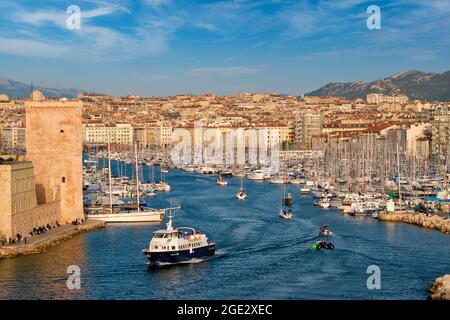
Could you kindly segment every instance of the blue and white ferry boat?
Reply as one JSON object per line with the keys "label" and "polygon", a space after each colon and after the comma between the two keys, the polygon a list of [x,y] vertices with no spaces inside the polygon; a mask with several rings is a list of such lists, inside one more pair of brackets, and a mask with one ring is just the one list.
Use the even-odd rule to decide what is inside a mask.
{"label": "blue and white ferry boat", "polygon": [[172,225],[172,216],[169,216],[169,220],[167,224],[167,229],[158,230],[154,232],[148,248],[143,250],[143,252],[149,260],[151,266],[160,266],[183,263],[189,262],[195,260],[199,260],[208,258],[214,256],[215,252],[215,243],[208,239],[206,235],[192,228],[182,227],[174,229]]}

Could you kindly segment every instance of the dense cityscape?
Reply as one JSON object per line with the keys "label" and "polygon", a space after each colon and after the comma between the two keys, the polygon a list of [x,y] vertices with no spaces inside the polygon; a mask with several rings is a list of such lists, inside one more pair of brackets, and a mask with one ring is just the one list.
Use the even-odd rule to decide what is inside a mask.
{"label": "dense cityscape", "polygon": [[[220,313],[210,305],[197,306],[194,300],[450,300],[450,72],[448,68],[448,6],[439,1],[372,5],[363,1],[245,1],[122,0],[102,1],[80,0],[78,4],[52,2],[41,7],[28,2],[5,0],[0,3],[0,30],[6,30],[0,41],[0,300],[188,300],[166,309],[169,315],[206,317]],[[261,317],[278,313],[276,302],[245,305]],[[243,315],[242,306],[224,303],[222,316]]]}

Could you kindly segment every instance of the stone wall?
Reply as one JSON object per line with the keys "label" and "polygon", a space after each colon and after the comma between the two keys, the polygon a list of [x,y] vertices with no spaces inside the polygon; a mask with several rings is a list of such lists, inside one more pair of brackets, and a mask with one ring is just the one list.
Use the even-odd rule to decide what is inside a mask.
{"label": "stone wall", "polygon": [[18,234],[24,236],[28,234],[35,228],[45,226],[48,224],[53,224],[61,220],[60,201],[57,201],[38,206],[32,209],[16,213],[12,217],[12,235],[14,236]]}

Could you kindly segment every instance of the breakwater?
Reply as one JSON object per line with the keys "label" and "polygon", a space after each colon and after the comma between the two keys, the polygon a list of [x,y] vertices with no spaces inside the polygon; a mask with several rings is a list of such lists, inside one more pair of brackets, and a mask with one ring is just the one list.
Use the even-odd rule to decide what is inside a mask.
{"label": "breakwater", "polygon": [[433,283],[431,288],[429,290],[431,293],[431,299],[434,300],[450,300],[450,274],[448,274],[441,277],[437,278]]}
{"label": "breakwater", "polygon": [[379,213],[378,219],[381,221],[402,222],[416,225],[431,229],[435,229],[447,234],[450,233],[450,219],[435,215],[429,215],[421,213]]}

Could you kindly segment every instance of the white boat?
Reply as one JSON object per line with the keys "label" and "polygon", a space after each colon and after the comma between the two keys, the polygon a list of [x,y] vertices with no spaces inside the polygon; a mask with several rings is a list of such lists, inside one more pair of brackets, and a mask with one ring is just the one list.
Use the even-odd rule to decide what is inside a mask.
{"label": "white boat", "polygon": [[286,186],[284,183],[283,188],[283,194],[281,206],[279,214],[279,216],[283,219],[289,220],[290,219],[293,217],[292,208],[292,198],[289,192],[287,198],[286,195]]}
{"label": "white boat", "polygon": [[310,193],[310,188],[306,187],[302,187],[300,190],[301,195],[302,194],[306,194],[305,195]]}
{"label": "white boat", "polygon": [[172,217],[170,216],[166,230],[158,230],[153,233],[153,237],[148,247],[142,251],[149,260],[151,266],[158,266],[185,263],[195,259],[203,260],[215,255],[215,243],[209,239],[205,234],[194,229],[184,227],[174,229],[172,225]]}
{"label": "white boat", "polygon": [[141,208],[138,212],[134,211],[126,212],[116,212],[118,213],[110,212],[104,212],[94,213],[86,215],[87,218],[90,219],[103,221],[107,223],[147,223],[152,222],[159,223],[163,220],[165,213],[166,209],[147,209]]}
{"label": "white boat", "polygon": [[270,178],[269,182],[275,184],[283,184],[288,183],[289,180],[287,180],[287,182],[285,177],[275,177],[271,179]]}
{"label": "white boat", "polygon": [[259,170],[256,170],[249,174],[247,177],[250,180],[264,180],[266,177],[265,173]]}
{"label": "white boat", "polygon": [[295,179],[291,179],[288,181],[292,184],[294,184],[298,185],[303,184],[303,180],[302,179],[294,178]]}
{"label": "white boat", "polygon": [[215,169],[209,166],[203,166],[200,170],[201,173],[204,174],[213,174],[215,171]]}
{"label": "white boat", "polygon": [[217,184],[221,186],[226,186],[227,184],[227,182],[220,174],[219,177],[217,180]]}
{"label": "white boat", "polygon": [[156,197],[157,195],[157,194],[154,189],[151,189],[147,191],[144,191],[144,195],[148,197]]}
{"label": "white boat", "polygon": [[165,182],[154,183],[153,187],[156,191],[163,192],[170,192],[171,190],[171,186]]}
{"label": "white boat", "polygon": [[247,197],[247,195],[243,187],[243,177],[241,177],[241,184],[239,192],[236,195],[237,199],[240,200],[245,200]]}
{"label": "white boat", "polygon": [[241,189],[236,195],[237,199],[240,200],[245,200],[247,197],[247,193],[246,195],[245,190]]}
{"label": "white boat", "polygon": [[[109,180],[109,195],[110,197],[109,208],[104,208],[104,210],[99,211],[95,211],[85,216],[89,219],[92,219],[104,221],[108,223],[116,223],[155,222],[160,223],[164,217],[165,209],[154,209],[145,207],[141,207],[139,187],[139,169],[137,151],[137,147],[135,144],[135,164],[136,186],[136,205],[133,206],[121,207],[119,209],[113,208],[112,197],[112,187],[111,170],[108,170]],[[110,159],[111,159],[109,137],[108,135],[108,168],[111,168]]]}
{"label": "white boat", "polygon": [[330,207],[330,203],[328,199],[329,198],[322,198],[319,202],[319,206],[320,208],[324,208],[325,209]]}
{"label": "white boat", "polygon": [[288,210],[289,211],[285,211],[282,209],[280,209],[280,213],[279,214],[282,219],[284,219],[288,220],[292,219],[293,216],[292,211]]}

